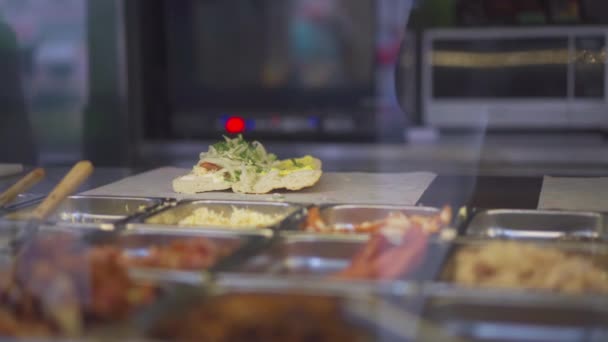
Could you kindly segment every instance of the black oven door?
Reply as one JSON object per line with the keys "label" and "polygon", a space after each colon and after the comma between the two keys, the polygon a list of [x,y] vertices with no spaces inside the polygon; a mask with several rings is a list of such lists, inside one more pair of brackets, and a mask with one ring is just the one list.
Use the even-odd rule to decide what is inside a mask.
{"label": "black oven door", "polygon": [[[285,138],[307,140],[355,140],[373,139],[375,133],[376,59],[375,55],[376,19],[374,0],[351,1],[347,0],[323,1],[293,0],[282,1],[266,0],[195,0],[169,1],[154,0],[143,2],[138,10],[140,43],[139,59],[135,61],[142,65],[143,74],[134,77],[142,79],[144,109],[142,113],[146,138],[189,139],[216,138],[227,129],[227,121],[238,117],[249,136],[257,138]],[[152,84],[163,80],[166,85]],[[151,13],[155,4],[157,12]]]}

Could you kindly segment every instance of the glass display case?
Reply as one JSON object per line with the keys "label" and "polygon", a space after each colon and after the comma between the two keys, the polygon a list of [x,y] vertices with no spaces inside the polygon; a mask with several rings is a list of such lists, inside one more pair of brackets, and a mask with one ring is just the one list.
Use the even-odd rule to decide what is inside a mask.
{"label": "glass display case", "polygon": [[[0,264],[0,340],[309,341],[604,341],[608,339],[608,185],[606,21],[600,15],[604,0],[288,0],[101,0],[57,1],[0,1],[0,71],[4,78],[0,90],[0,204]],[[67,173],[68,166],[82,157],[96,165],[93,174],[87,162]],[[28,173],[34,166],[43,168],[33,180]]]}

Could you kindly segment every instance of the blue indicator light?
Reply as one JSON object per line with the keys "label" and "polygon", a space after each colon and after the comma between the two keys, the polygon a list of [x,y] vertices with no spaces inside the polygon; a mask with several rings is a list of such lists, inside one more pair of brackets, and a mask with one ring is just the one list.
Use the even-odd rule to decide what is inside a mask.
{"label": "blue indicator light", "polygon": [[254,130],[256,125],[256,123],[254,119],[247,119],[246,122],[246,129],[249,131]]}
{"label": "blue indicator light", "polygon": [[320,123],[320,119],[317,117],[309,117],[308,120],[308,124],[311,128],[315,128],[319,127]]}

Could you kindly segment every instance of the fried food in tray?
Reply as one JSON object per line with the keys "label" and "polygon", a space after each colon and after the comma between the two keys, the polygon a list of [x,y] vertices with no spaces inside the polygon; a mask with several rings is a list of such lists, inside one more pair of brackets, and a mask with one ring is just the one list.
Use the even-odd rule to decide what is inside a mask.
{"label": "fried food in tray", "polygon": [[595,293],[608,293],[608,252],[605,245],[603,252],[596,251],[592,253],[572,249],[553,247],[513,241],[492,241],[489,242],[461,247],[456,251],[448,268],[447,279],[462,285],[477,287],[541,290],[572,294]]}
{"label": "fried food in tray", "polygon": [[424,232],[421,228],[415,227],[408,230],[403,234],[395,238],[395,236],[389,237],[382,233],[375,233],[353,258],[349,266],[331,277],[340,279],[391,280],[402,278],[416,271],[422,264],[426,255],[428,246],[428,234]]}
{"label": "fried food in tray", "polygon": [[379,219],[372,219],[361,222],[333,223],[328,223],[323,217],[321,210],[317,205],[308,209],[308,214],[304,223],[301,228],[307,232],[322,233],[376,233],[382,230],[395,231],[405,231],[411,228],[417,227],[428,233],[436,233],[451,222],[452,218],[452,212],[451,207],[447,206],[440,211],[431,215],[425,215],[413,213],[411,214],[397,209],[388,211],[386,215]]}
{"label": "fried food in tray", "polygon": [[121,257],[125,264],[131,267],[160,268],[186,270],[202,270],[207,269],[213,266],[220,260],[231,253],[240,244],[236,241],[231,241],[228,243],[219,244],[205,237],[183,237],[161,244],[153,244],[143,248],[131,249],[127,248],[121,252]]}
{"label": "fried food in tray", "polygon": [[[146,240],[138,241],[132,239],[125,243],[118,242],[113,244],[87,243],[80,235],[54,232],[39,235],[32,241],[24,245],[9,267],[0,276],[0,336],[23,337],[79,337],[93,325],[119,323],[157,299],[162,293],[159,285],[129,278],[129,269],[135,267],[201,270],[212,266],[237,246],[237,240],[219,244],[204,237],[167,238],[164,243],[153,244]],[[134,245],[139,247],[136,251]]]}
{"label": "fried food in tray", "polygon": [[178,315],[172,315],[167,319],[156,324],[151,337],[167,340],[190,341],[346,341],[366,341],[370,340],[366,332],[349,322],[342,311],[341,302],[338,298],[299,294],[283,293],[277,294],[244,292],[227,294],[211,297],[194,304],[183,313]]}
{"label": "fried food in tray", "polygon": [[83,241],[74,235],[55,233],[51,235],[40,235],[22,247],[9,270],[3,274],[0,292],[0,336],[25,337],[80,336],[86,327],[92,324],[106,322],[114,322],[125,318],[133,311],[144,306],[153,300],[157,293],[157,288],[150,284],[136,283],[129,278],[127,269],[121,259],[120,251],[110,247],[89,248]]}

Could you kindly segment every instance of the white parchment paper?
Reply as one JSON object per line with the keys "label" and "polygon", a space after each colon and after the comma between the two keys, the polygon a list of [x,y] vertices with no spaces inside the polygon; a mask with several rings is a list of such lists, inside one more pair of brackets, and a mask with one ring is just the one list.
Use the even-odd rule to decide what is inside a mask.
{"label": "white parchment paper", "polygon": [[[323,174],[320,181],[314,187],[295,192],[281,191],[284,201],[296,203],[353,203],[415,205],[436,176],[434,173],[426,172],[398,173],[333,173],[329,172]],[[126,178],[122,180],[84,193],[90,195],[134,196],[155,197],[171,197],[181,199],[241,200],[251,200],[264,201],[278,200],[273,194],[253,195],[236,194],[230,191],[210,192],[192,195],[174,193],[171,186],[173,179],[188,173],[191,170],[172,167],[165,167]]]}
{"label": "white parchment paper", "polygon": [[573,178],[567,177],[556,177],[544,176],[543,183],[538,205],[539,209],[583,210],[584,211],[608,211],[608,177]]}

